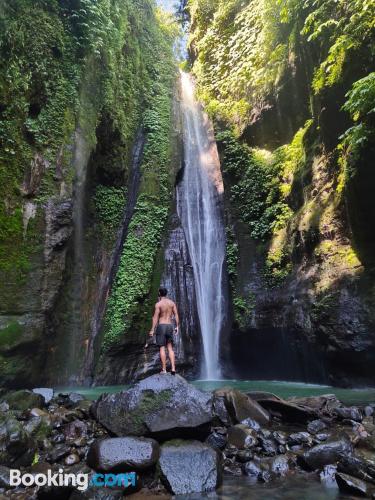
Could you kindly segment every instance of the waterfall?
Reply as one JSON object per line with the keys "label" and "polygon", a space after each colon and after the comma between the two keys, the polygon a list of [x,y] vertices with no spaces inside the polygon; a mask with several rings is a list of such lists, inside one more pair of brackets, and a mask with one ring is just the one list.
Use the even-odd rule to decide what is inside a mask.
{"label": "waterfall", "polygon": [[195,100],[194,85],[191,75],[181,72],[181,100],[183,125],[184,161],[183,177],[177,188],[177,200],[178,212],[185,233],[193,268],[198,311],[203,345],[203,355],[202,377],[209,379],[218,379],[221,375],[219,358],[220,350],[220,336],[223,329],[228,309],[224,275],[226,244],[222,204],[224,191],[218,154],[212,126],[208,117],[203,111],[201,105]]}

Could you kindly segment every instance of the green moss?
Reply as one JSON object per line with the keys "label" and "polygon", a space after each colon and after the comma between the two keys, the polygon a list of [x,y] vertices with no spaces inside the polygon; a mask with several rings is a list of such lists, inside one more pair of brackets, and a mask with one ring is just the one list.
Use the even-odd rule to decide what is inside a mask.
{"label": "green moss", "polygon": [[98,185],[95,192],[94,199],[94,203],[96,214],[95,218],[99,224],[99,234],[104,240],[106,245],[110,248],[113,243],[123,217],[126,204],[124,188],[106,187],[108,186]]}
{"label": "green moss", "polygon": [[15,320],[8,325],[4,328],[0,330],[0,348],[8,347],[15,343],[21,338],[24,331],[23,327]]}
{"label": "green moss", "polygon": [[256,301],[254,293],[250,292],[245,297],[237,295],[234,295],[233,299],[234,317],[235,320],[240,329],[246,329],[250,323],[251,317],[253,313]]}

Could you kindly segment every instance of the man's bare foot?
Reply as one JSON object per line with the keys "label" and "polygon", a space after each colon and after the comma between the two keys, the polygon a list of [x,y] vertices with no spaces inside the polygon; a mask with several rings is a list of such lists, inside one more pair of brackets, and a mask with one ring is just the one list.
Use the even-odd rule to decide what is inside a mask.
{"label": "man's bare foot", "polygon": [[176,375],[176,371],[175,370],[171,370],[171,375],[174,375],[172,376]]}
{"label": "man's bare foot", "polygon": [[168,372],[165,370],[161,370],[160,374],[165,374]]}

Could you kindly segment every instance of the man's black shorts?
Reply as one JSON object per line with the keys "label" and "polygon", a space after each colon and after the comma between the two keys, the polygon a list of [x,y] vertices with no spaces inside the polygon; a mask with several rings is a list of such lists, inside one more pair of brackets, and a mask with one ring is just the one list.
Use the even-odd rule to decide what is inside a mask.
{"label": "man's black shorts", "polygon": [[161,347],[162,346],[167,346],[168,342],[173,344],[173,333],[174,329],[172,324],[160,324],[157,326],[156,333],[156,344]]}

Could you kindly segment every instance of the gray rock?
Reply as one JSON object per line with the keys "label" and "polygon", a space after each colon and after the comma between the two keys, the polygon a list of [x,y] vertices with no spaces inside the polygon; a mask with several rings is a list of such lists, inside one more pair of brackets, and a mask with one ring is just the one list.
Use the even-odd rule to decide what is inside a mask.
{"label": "gray rock", "polygon": [[369,460],[352,455],[347,455],[340,458],[338,465],[338,471],[345,473],[358,478],[375,484],[375,466],[374,462]]}
{"label": "gray rock", "polygon": [[262,448],[265,455],[269,456],[273,456],[277,455],[278,451],[278,447],[276,443],[271,439],[268,439],[263,437],[259,437],[259,440]]}
{"label": "gray rock", "polygon": [[45,404],[45,401],[43,396],[39,394],[36,394],[31,391],[27,390],[21,390],[8,393],[1,399],[8,404],[10,409],[23,411],[32,409],[33,408],[43,408]]}
{"label": "gray rock", "polygon": [[343,457],[352,454],[353,450],[351,443],[349,441],[342,439],[343,440],[329,442],[317,445],[304,453],[302,457],[300,457],[301,464],[312,470],[321,469],[326,465],[334,464]]}
{"label": "gray rock", "polygon": [[9,404],[5,401],[4,401],[0,403],[0,412],[6,412],[10,409]]}
{"label": "gray rock", "polygon": [[262,471],[261,467],[256,463],[253,461],[249,461],[245,463],[243,467],[243,471],[245,475],[254,477],[258,479],[261,475]]}
{"label": "gray rock", "polygon": [[223,388],[215,391],[214,395],[217,397],[223,397],[229,414],[233,421],[238,423],[248,418],[255,420],[262,425],[267,425],[270,421],[270,416],[267,411],[262,408],[258,403],[250,398],[245,394],[235,389]]}
{"label": "gray rock", "polygon": [[233,426],[228,429],[228,443],[234,446],[239,449],[247,449],[252,447],[257,444],[257,437],[255,431],[242,424],[238,424]]}
{"label": "gray rock", "polygon": [[44,399],[47,404],[51,401],[54,396],[54,390],[51,388],[35,388],[31,390],[33,393],[41,395]]}
{"label": "gray rock", "polygon": [[307,432],[297,432],[299,433],[294,433],[289,436],[288,440],[288,444],[291,445],[300,445],[298,444],[305,445],[311,445],[312,443],[312,439],[311,435]]}
{"label": "gray rock", "polygon": [[247,418],[243,420],[240,423],[258,432],[260,431],[261,427],[257,421],[251,418]]}
{"label": "gray rock", "polygon": [[154,375],[141,381],[126,391],[110,395],[102,395],[92,408],[92,412],[100,423],[117,436],[133,435],[138,436],[152,436],[160,439],[171,437],[186,437],[190,436],[205,437],[209,434],[211,422],[213,418],[212,405],[212,395],[197,389],[180,376],[162,375]]}
{"label": "gray rock", "polygon": [[319,441],[325,441],[329,438],[329,434],[325,433],[318,433],[320,434],[316,434],[315,438]]}
{"label": "gray rock", "polygon": [[241,463],[245,463],[251,460],[252,460],[254,455],[252,451],[248,449],[243,449],[245,450],[239,450],[236,456],[236,460]]}
{"label": "gray rock", "polygon": [[11,487],[10,484],[10,468],[0,465],[0,488],[4,488],[8,489]]}
{"label": "gray rock", "polygon": [[173,440],[162,444],[159,465],[162,480],[169,491],[176,495],[180,495],[194,493],[202,493],[212,491],[220,484],[221,478],[221,468],[219,455],[213,448],[198,441],[191,441]]}
{"label": "gray rock", "polygon": [[288,437],[286,433],[281,431],[274,431],[272,434],[273,438],[277,443],[281,445],[285,445],[287,442]]}
{"label": "gray rock", "polygon": [[367,486],[362,480],[358,479],[346,474],[337,472],[336,475],[336,481],[339,488],[341,492],[357,496],[366,497],[367,495]]}
{"label": "gray rock", "polygon": [[323,430],[327,428],[327,427],[326,423],[319,419],[317,419],[312,421],[308,424],[307,429],[310,434],[314,434],[314,435],[319,433]]}
{"label": "gray rock", "polygon": [[323,470],[320,474],[320,480],[326,487],[331,488],[337,488],[337,483],[335,477],[337,471],[337,467],[333,465],[326,465]]}
{"label": "gray rock", "polygon": [[374,408],[370,406],[366,406],[364,409],[364,413],[366,417],[369,417],[373,415],[374,413]]}
{"label": "gray rock", "polygon": [[66,456],[70,453],[70,446],[69,446],[65,444],[59,444],[61,445],[54,446],[50,452],[49,451],[48,458],[47,456],[49,462],[53,463],[58,461]]}
{"label": "gray rock", "polygon": [[31,464],[35,454],[36,448],[36,442],[25,429],[23,424],[15,419],[12,415],[5,415],[0,415],[0,465],[4,465],[10,467],[14,467],[27,466]]}
{"label": "gray rock", "polygon": [[280,417],[284,422],[299,423],[304,424],[318,416],[318,413],[314,409],[307,407],[295,404],[295,403],[283,400],[277,397],[268,397],[264,399],[259,398],[258,401],[259,404],[268,411]]}
{"label": "gray rock", "polygon": [[363,416],[360,410],[356,407],[338,407],[334,409],[334,413],[342,419],[346,419],[353,420],[357,422],[361,422],[363,420]]}
{"label": "gray rock", "polygon": [[287,457],[283,455],[279,455],[274,458],[271,463],[271,470],[275,475],[283,477],[286,476],[289,471],[289,462]]}
{"label": "gray rock", "polygon": [[206,442],[208,444],[214,448],[221,450],[224,449],[227,443],[227,439],[226,435],[221,434],[215,431],[214,431],[207,437]]}
{"label": "gray rock", "polygon": [[65,457],[64,462],[65,465],[70,466],[74,465],[80,462],[80,459],[77,453],[72,453]]}
{"label": "gray rock", "polygon": [[120,438],[110,438],[96,441],[90,448],[87,458],[87,464],[95,470],[103,472],[112,472],[143,471],[155,465],[159,457],[159,444],[154,440],[149,438],[137,437],[124,437]]}

